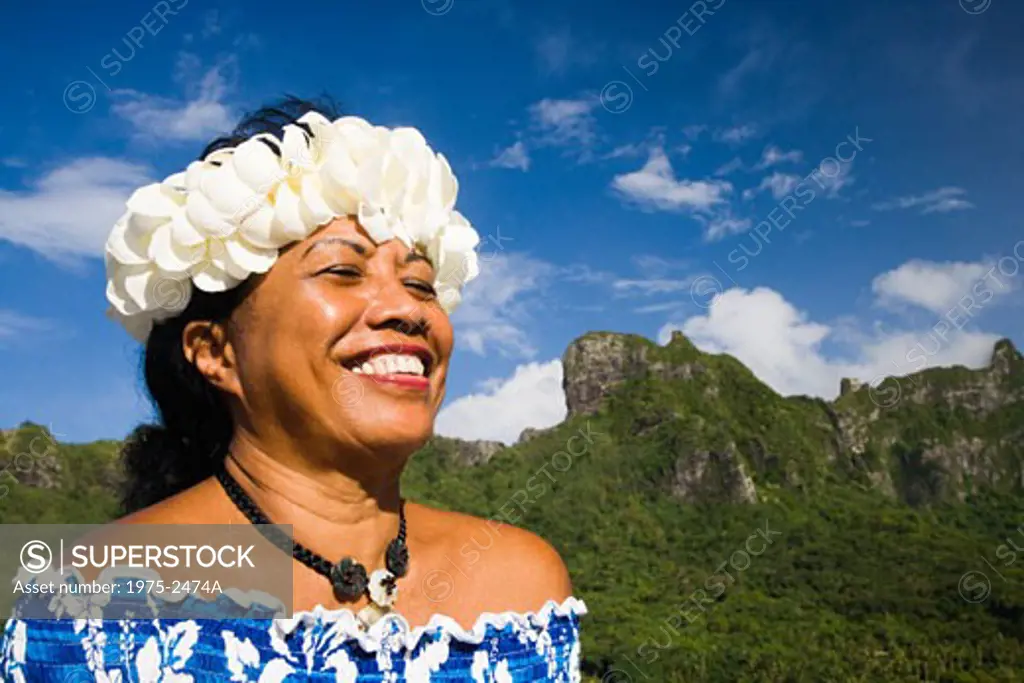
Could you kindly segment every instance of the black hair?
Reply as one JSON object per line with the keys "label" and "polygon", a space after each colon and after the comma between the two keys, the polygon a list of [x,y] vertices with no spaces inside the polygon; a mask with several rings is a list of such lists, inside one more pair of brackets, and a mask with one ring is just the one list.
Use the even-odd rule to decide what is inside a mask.
{"label": "black hair", "polygon": [[[249,292],[248,287],[242,285],[224,292],[210,293],[194,288],[187,307],[175,317],[155,324],[146,342],[142,362],[144,381],[159,422],[137,426],[127,438],[120,452],[125,476],[120,503],[125,514],[156,503],[188,488],[213,475],[221,465],[234,430],[233,423],[222,393],[206,380],[195,366],[186,359],[182,345],[182,332],[187,323],[196,320],[225,321]],[[284,125],[292,123],[309,111],[317,111],[332,120],[340,116],[340,109],[330,97],[324,96],[311,100],[287,96],[277,102],[244,115],[233,131],[210,142],[200,154],[199,160],[218,149],[235,146],[258,133],[270,133],[280,137]]]}

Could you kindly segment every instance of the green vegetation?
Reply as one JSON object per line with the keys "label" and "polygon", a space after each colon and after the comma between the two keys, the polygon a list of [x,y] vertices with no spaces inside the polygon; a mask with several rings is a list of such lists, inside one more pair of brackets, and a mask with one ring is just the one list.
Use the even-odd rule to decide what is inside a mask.
{"label": "green vegetation", "polygon": [[116,517],[118,510],[115,494],[118,478],[116,462],[119,445],[117,441],[102,441],[85,444],[59,444],[45,427],[25,422],[17,429],[0,433],[0,523],[15,524],[101,523]]}
{"label": "green vegetation", "polygon": [[[772,489],[772,503],[682,505],[664,492],[673,456],[657,441],[624,438],[599,416],[590,421],[594,442],[563,472],[568,437],[587,429],[586,418],[576,418],[549,434],[498,454],[483,468],[438,473],[444,453],[420,452],[421,464],[409,472],[408,486],[422,499],[481,515],[507,518],[552,540],[567,560],[577,593],[589,604],[584,633],[586,669],[593,677],[616,681],[1007,681],[1024,679],[1024,500],[1016,496],[994,493],[917,509],[856,483],[825,483],[808,494],[785,488]],[[1022,549],[1019,562],[1007,539]],[[569,447],[581,451],[579,439]]]}
{"label": "green vegetation", "polygon": [[[665,348],[629,336],[625,352],[643,360],[592,414],[574,414],[560,425],[495,454],[487,463],[467,468],[451,440],[434,439],[416,455],[403,483],[409,497],[441,507],[510,521],[550,539],[568,562],[577,594],[590,608],[583,625],[584,670],[592,681],[927,681],[980,682],[1024,680],[1024,497],[1020,496],[1024,458],[1024,361],[1010,346],[998,371],[930,370],[900,381],[900,400],[880,409],[878,397],[885,388],[851,390],[834,402],[777,396],[733,358],[702,354],[681,337]],[[57,472],[41,457],[23,478],[0,503],[0,522],[101,521],[117,515],[112,493],[116,480],[116,442],[56,446]],[[8,453],[17,453],[41,428],[27,424],[5,435]],[[739,502],[745,476],[756,488],[757,503]],[[466,539],[485,551],[489,539]]]}

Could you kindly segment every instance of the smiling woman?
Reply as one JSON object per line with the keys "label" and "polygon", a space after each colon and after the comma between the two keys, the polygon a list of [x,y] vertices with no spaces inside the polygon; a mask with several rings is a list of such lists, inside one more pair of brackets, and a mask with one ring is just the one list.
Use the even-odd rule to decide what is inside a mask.
{"label": "smiling woman", "polygon": [[[462,287],[477,275],[476,232],[454,207],[458,187],[447,163],[414,129],[377,127],[355,117],[337,117],[331,106],[291,99],[245,117],[231,136],[213,141],[187,171],[135,192],[108,239],[106,257],[111,315],[145,345],[145,380],[161,421],[135,429],[122,453],[128,478],[121,524],[285,524],[293,527],[293,618],[274,621],[252,604],[237,605],[239,618],[226,621],[144,618],[83,623],[19,618],[8,621],[0,663],[0,680],[65,681],[78,670],[91,680],[158,680],[172,672],[182,680],[320,680],[329,670],[331,680],[579,681],[578,619],[586,607],[574,597],[563,560],[547,542],[523,530],[417,504],[402,497],[399,480],[409,457],[429,439],[442,400],[454,341],[449,314],[458,304]],[[459,584],[435,590],[457,549],[477,531],[497,540]]]}

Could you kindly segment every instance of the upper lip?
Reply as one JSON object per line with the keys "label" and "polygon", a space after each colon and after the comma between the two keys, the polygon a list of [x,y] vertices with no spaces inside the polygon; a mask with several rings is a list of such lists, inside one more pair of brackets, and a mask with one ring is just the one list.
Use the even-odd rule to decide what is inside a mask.
{"label": "upper lip", "polygon": [[380,355],[388,354],[411,355],[420,359],[424,365],[424,374],[429,374],[434,365],[434,358],[429,348],[421,345],[404,343],[375,346],[362,350],[344,361],[344,365],[353,367]]}

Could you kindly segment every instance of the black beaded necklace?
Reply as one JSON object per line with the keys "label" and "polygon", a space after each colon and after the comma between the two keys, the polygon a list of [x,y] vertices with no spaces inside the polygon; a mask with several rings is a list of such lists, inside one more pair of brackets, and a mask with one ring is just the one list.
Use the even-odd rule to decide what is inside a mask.
{"label": "black beaded necklace", "polygon": [[[369,593],[369,578],[364,566],[351,557],[344,557],[337,564],[332,562],[296,541],[291,541],[291,552],[293,557],[329,580],[339,601],[353,600],[364,594],[374,602]],[[391,576],[385,580],[385,586],[390,592],[398,578],[405,576],[408,570],[409,556],[406,540],[406,522],[403,499],[399,506],[399,533],[389,544],[385,556],[386,567]],[[223,468],[217,472],[217,479],[230,499],[253,525],[269,525],[273,524],[234,478]],[[276,545],[281,546],[280,539],[267,538]]]}

